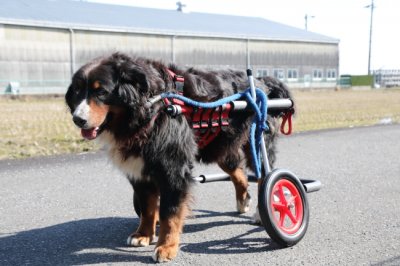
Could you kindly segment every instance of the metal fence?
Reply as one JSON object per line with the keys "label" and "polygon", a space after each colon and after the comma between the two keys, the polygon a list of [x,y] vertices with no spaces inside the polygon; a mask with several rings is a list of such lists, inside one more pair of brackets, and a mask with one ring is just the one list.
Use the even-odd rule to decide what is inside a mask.
{"label": "metal fence", "polygon": [[70,82],[69,80],[0,80],[0,95],[29,95],[52,94],[63,94],[65,93]]}
{"label": "metal fence", "polygon": [[[70,80],[0,80],[0,95],[29,95],[64,94],[69,86]],[[306,78],[290,79],[285,78],[280,80],[287,84],[289,88],[296,89],[309,89],[330,88],[334,88],[338,85],[343,85],[335,79],[327,79],[325,78],[316,80]]]}

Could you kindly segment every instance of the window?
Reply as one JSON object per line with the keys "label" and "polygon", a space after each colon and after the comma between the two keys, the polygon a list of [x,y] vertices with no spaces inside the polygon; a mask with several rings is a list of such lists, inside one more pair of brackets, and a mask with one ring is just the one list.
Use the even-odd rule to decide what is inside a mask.
{"label": "window", "polygon": [[287,76],[287,78],[293,80],[297,80],[298,78],[298,73],[297,69],[288,69]]}
{"label": "window", "polygon": [[274,73],[273,73],[274,75],[273,76],[278,79],[283,80],[285,78],[284,71],[283,69],[274,69]]}
{"label": "window", "polygon": [[313,79],[316,80],[321,80],[323,77],[323,71],[320,69],[315,69],[313,72]]}
{"label": "window", "polygon": [[268,70],[266,69],[258,69],[256,73],[256,77],[263,77],[268,76]]}
{"label": "window", "polygon": [[336,69],[328,69],[327,72],[327,76],[326,74],[327,79],[332,79],[330,80],[335,79],[337,78],[336,73]]}

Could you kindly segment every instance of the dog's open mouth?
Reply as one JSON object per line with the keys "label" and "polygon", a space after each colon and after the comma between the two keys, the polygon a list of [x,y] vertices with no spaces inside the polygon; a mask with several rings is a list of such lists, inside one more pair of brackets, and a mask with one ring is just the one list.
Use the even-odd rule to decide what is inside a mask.
{"label": "dog's open mouth", "polygon": [[96,128],[85,129],[81,129],[81,133],[82,137],[88,140],[92,140],[96,138],[98,134],[99,129],[101,128],[98,127],[94,127]]}
{"label": "dog's open mouth", "polygon": [[103,131],[107,127],[108,123],[112,118],[112,114],[110,112],[106,117],[102,124],[100,126],[91,128],[81,128],[81,134],[84,139],[91,140],[96,139]]}

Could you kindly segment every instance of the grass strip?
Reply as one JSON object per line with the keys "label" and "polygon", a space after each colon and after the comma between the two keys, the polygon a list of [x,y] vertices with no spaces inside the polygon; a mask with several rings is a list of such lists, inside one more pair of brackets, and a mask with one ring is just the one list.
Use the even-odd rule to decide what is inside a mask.
{"label": "grass strip", "polygon": [[[0,159],[8,159],[25,158],[35,156],[42,156],[93,151],[99,148],[96,142],[85,141],[81,138],[79,130],[73,125],[71,117],[62,97],[19,97],[15,98],[5,97],[0,97]],[[294,122],[294,132],[335,128],[351,127],[372,125],[380,123],[400,123],[400,89],[360,91],[349,90],[335,91],[331,90],[309,91],[298,90],[293,92],[297,110]]]}

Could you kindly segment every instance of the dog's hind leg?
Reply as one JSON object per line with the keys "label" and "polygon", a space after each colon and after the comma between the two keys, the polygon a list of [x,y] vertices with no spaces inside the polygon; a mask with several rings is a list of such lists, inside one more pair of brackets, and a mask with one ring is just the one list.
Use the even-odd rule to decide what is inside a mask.
{"label": "dog's hind leg", "polygon": [[140,223],[138,228],[135,233],[132,234],[128,237],[127,244],[131,246],[147,246],[151,244],[155,237],[156,224],[159,218],[159,213],[158,209],[159,203],[159,193],[155,185],[150,183],[144,182],[137,182],[132,184],[134,188],[135,194],[138,198],[141,213],[140,218]]}
{"label": "dog's hind leg", "polygon": [[243,168],[240,165],[240,160],[233,160],[229,159],[231,160],[226,160],[218,163],[222,170],[226,172],[230,176],[235,188],[236,195],[237,209],[238,213],[244,213],[248,211],[250,207],[251,199],[250,195],[248,191],[248,180]]}

